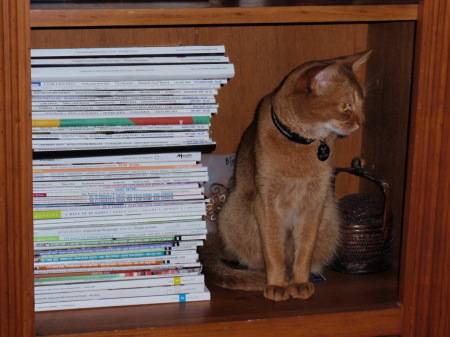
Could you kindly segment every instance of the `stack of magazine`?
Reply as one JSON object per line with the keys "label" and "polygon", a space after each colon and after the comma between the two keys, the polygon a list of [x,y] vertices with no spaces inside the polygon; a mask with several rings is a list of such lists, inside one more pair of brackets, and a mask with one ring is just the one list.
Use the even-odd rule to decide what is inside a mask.
{"label": "stack of magazine", "polygon": [[210,115],[218,111],[213,95],[233,74],[233,67],[228,63],[223,46],[199,47],[177,47],[33,50],[33,181],[35,272],[35,311],[43,311],[207,300],[211,297],[205,286],[196,250],[206,237],[206,200],[201,185],[208,180],[207,168],[201,164],[201,150],[215,145],[208,135]]}
{"label": "stack of magazine", "polygon": [[214,143],[209,136],[210,117],[219,109],[215,97],[219,88],[234,76],[234,68],[225,55],[224,46],[188,46],[181,47],[99,48],[65,49],[35,49],[31,51],[32,83],[33,150],[36,156],[48,156],[60,151],[72,152],[77,151],[87,154],[101,150],[138,149],[141,153],[144,149],[148,152],[169,148],[174,151],[187,147],[205,152],[214,150]]}

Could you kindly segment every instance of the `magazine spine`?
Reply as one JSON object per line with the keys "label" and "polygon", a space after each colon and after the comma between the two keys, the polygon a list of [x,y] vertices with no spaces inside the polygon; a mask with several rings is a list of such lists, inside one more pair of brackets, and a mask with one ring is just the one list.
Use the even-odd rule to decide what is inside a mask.
{"label": "magazine spine", "polygon": [[47,285],[39,285],[35,286],[35,294],[41,294],[61,292],[95,290],[116,289],[136,287],[145,287],[166,286],[186,284],[196,284],[204,282],[204,275],[200,274],[201,275],[185,276],[179,276],[160,278],[141,280],[125,280],[110,282],[80,284]]}
{"label": "magazine spine", "polygon": [[193,268],[200,267],[200,262],[187,262],[185,263],[176,263],[156,264],[126,265],[117,266],[97,267],[90,266],[90,267],[73,268],[65,269],[56,269],[34,270],[34,275],[39,274],[43,275],[48,274],[53,274],[55,275],[68,273],[91,272],[123,271],[132,271],[137,269],[146,270],[151,270],[162,271],[167,270],[189,268]]}
{"label": "magazine spine", "polygon": [[[186,250],[184,251],[158,251],[150,252],[130,253],[101,255],[83,256],[56,257],[52,258],[35,258],[33,263],[40,263],[63,262],[85,261],[102,260],[111,260],[129,258],[156,257],[155,256],[163,257],[161,256],[185,256],[190,250]],[[195,251],[194,249],[190,251]]]}
{"label": "magazine spine", "polygon": [[141,132],[145,133],[158,132],[168,132],[191,131],[209,131],[209,124],[189,124],[187,125],[143,125],[121,126],[99,126],[65,127],[32,127],[32,134],[74,134],[78,133],[82,134],[99,133],[116,133],[118,134],[128,132]]}
{"label": "magazine spine", "polygon": [[115,118],[104,118],[72,119],[54,119],[32,120],[32,127],[63,127],[86,126],[104,126],[137,125],[152,125],[157,124],[161,125],[168,124],[166,125],[176,124],[210,124],[210,117],[204,116],[194,117],[155,117]]}
{"label": "magazine spine", "polygon": [[124,163],[147,162],[159,162],[184,161],[186,160],[201,161],[201,153],[197,152],[181,152],[177,153],[172,153],[147,154],[133,155],[121,155],[105,156],[68,158],[57,158],[37,160],[33,160],[33,165],[47,165],[74,164],[85,163],[83,164],[92,163]]}
{"label": "magazine spine", "polygon": [[124,267],[131,266],[152,265],[178,264],[198,262],[198,254],[192,254],[190,255],[161,257],[163,256],[150,256],[138,258],[129,258],[119,259],[103,260],[81,261],[48,262],[40,262],[34,263],[34,270],[41,270],[45,271],[48,270],[61,269],[67,270],[81,268],[91,268],[114,267]]}
{"label": "magazine spine", "polygon": [[184,177],[154,178],[146,178],[136,177],[129,179],[123,179],[101,180],[101,179],[85,181],[81,180],[77,181],[66,181],[44,182],[34,182],[34,189],[39,189],[46,190],[44,189],[73,188],[95,188],[104,189],[119,188],[124,189],[137,187],[154,186],[160,186],[164,184],[177,183],[175,184],[190,183],[196,183],[203,180],[197,177],[183,176]]}
{"label": "magazine spine", "polygon": [[173,163],[166,163],[157,163],[150,165],[142,165],[139,163],[134,163],[131,165],[127,165],[119,164],[114,167],[113,165],[108,166],[104,167],[100,167],[92,165],[89,168],[84,165],[75,165],[68,167],[38,167],[34,166],[32,171],[34,174],[47,173],[69,173],[86,172],[90,172],[121,171],[131,171],[135,170],[137,172],[141,170],[150,170],[157,169],[155,170],[173,169],[196,168],[202,167],[201,164],[191,163],[183,163],[177,164]]}
{"label": "magazine spine", "polygon": [[48,256],[53,256],[67,254],[76,254],[80,253],[87,254],[91,253],[125,251],[134,251],[140,249],[169,249],[173,250],[178,249],[184,250],[185,249],[194,249],[198,246],[203,245],[203,241],[199,240],[194,241],[190,241],[165,242],[149,244],[140,244],[124,246],[109,246],[93,248],[71,249],[63,249],[47,250],[35,251],[34,255],[35,257]]}
{"label": "magazine spine", "polygon": [[83,235],[81,234],[99,235],[106,233],[110,234],[143,232],[148,233],[152,231],[186,230],[197,229],[202,229],[206,227],[206,221],[192,221],[190,222],[172,222],[174,223],[166,222],[149,224],[127,225],[115,225],[111,226],[107,225],[95,227],[91,226],[76,227],[78,226],[47,229],[43,228],[35,229],[34,232],[35,237],[47,237],[65,235]]}
{"label": "magazine spine", "polygon": [[40,255],[35,255],[34,262],[44,262],[65,261],[60,259],[76,260],[79,259],[81,260],[86,259],[86,260],[91,259],[91,260],[98,259],[104,259],[108,256],[111,256],[111,258],[123,258],[128,256],[143,257],[145,256],[135,256],[135,254],[139,254],[154,253],[157,255],[178,255],[185,254],[186,251],[195,251],[196,247],[177,249],[177,247],[164,247],[162,248],[150,248],[127,250],[121,250],[94,252],[88,252],[60,254]]}
{"label": "magazine spine", "polygon": [[162,270],[144,270],[136,269],[129,271],[115,271],[72,273],[62,273],[55,276],[52,274],[47,275],[43,274],[36,274],[34,280],[35,286],[58,285],[82,283],[91,283],[108,281],[141,280],[147,280],[179,276],[192,276],[199,275],[201,271],[201,268],[195,268],[178,269]]}
{"label": "magazine spine", "polygon": [[66,292],[46,294],[35,294],[35,304],[74,301],[83,301],[98,300],[122,298],[131,298],[153,296],[200,293],[204,290],[204,284],[178,284],[180,285],[161,286],[132,288],[116,289],[112,290],[106,289],[107,290],[86,291]]}
{"label": "magazine spine", "polygon": [[38,98],[44,99],[45,98],[71,97],[96,96],[111,96],[115,97],[120,96],[128,96],[132,97],[137,96],[147,96],[151,95],[166,96],[195,95],[212,95],[214,96],[218,94],[218,89],[145,89],[127,90],[122,90],[33,90],[32,95],[33,99]]}
{"label": "magazine spine", "polygon": [[138,244],[156,242],[184,241],[199,240],[206,240],[206,234],[197,234],[195,235],[164,236],[147,237],[116,239],[89,240],[61,241],[50,241],[34,242],[34,248],[35,250],[52,248],[57,249],[72,248],[95,247],[101,247],[111,245],[134,244]]}
{"label": "magazine spine", "polygon": [[129,214],[133,215],[138,214],[142,215],[183,213],[189,211],[201,211],[205,208],[204,202],[197,202],[171,203],[133,203],[110,205],[89,206],[83,207],[73,207],[53,208],[49,210],[33,210],[33,219],[81,218],[88,218],[97,216],[120,215],[124,216]]}
{"label": "magazine spine", "polygon": [[86,308],[111,307],[117,306],[140,305],[148,304],[169,303],[200,301],[210,300],[210,294],[205,287],[205,292],[197,293],[174,295],[151,296],[147,297],[140,297],[117,299],[91,300],[85,301],[72,301],[35,304],[35,312],[59,310],[65,310]]}
{"label": "magazine spine", "polygon": [[119,57],[88,57],[66,58],[31,58],[31,67],[48,66],[83,66],[108,65],[115,64],[119,65],[136,64],[140,65],[149,64],[181,64],[192,63],[196,64],[213,63],[229,63],[229,58],[225,56],[185,56],[181,57],[171,56],[156,56],[150,57],[142,56]]}
{"label": "magazine spine", "polygon": [[217,109],[219,105],[218,103],[209,103],[197,104],[193,103],[189,104],[171,104],[168,103],[164,104],[155,104],[135,105],[129,104],[117,105],[87,105],[79,106],[65,105],[53,106],[49,105],[45,106],[32,106],[32,113],[47,113],[51,112],[70,113],[95,111],[97,113],[104,111],[114,111],[121,112],[130,110],[131,111],[138,110],[150,112],[156,110],[185,110],[190,111],[190,110],[213,109]]}
{"label": "magazine spine", "polygon": [[171,230],[151,231],[147,231],[128,233],[102,234],[96,234],[98,235],[90,234],[68,235],[35,236],[34,239],[35,242],[44,241],[46,242],[51,241],[68,241],[85,240],[120,239],[131,238],[144,237],[158,237],[192,235],[207,234],[207,228],[200,228],[198,229],[189,229]]}
{"label": "magazine spine", "polygon": [[92,199],[113,198],[117,197],[130,198],[148,197],[157,196],[170,196],[185,195],[200,194],[203,192],[203,188],[189,188],[176,185],[170,187],[165,186],[157,188],[143,188],[139,189],[137,186],[134,190],[124,191],[113,190],[105,191],[93,189],[89,190],[69,190],[55,191],[50,189],[44,192],[33,191],[33,197],[38,199],[43,198],[78,198],[82,197]]}
{"label": "magazine spine", "polygon": [[189,64],[176,64],[174,65],[128,65],[81,67],[35,67],[31,69],[31,77],[33,82],[56,81],[60,81],[63,79],[68,82],[74,82],[95,80],[96,81],[119,81],[123,79],[125,74],[127,79],[132,81],[145,80],[189,80],[203,79],[230,78],[234,77],[234,68],[232,64],[197,64],[193,65]]}
{"label": "magazine spine", "polygon": [[40,106],[53,105],[103,105],[126,104],[134,105],[149,104],[185,104],[216,103],[216,101],[213,95],[176,95],[166,96],[162,95],[130,96],[105,96],[78,96],[74,97],[70,96],[58,96],[56,97],[48,96],[40,98],[39,96],[33,96],[32,105]]}
{"label": "magazine spine", "polygon": [[[135,178],[139,179],[152,178],[156,179],[161,178],[173,178],[175,179],[179,177],[190,177],[191,181],[196,181],[203,178],[207,179],[205,172],[201,171],[196,172],[180,171],[175,171],[175,169],[171,169],[172,172],[148,172],[140,174],[130,173],[125,174],[121,174],[116,172],[110,173],[109,178],[112,179],[131,179]],[[45,175],[34,176],[33,178],[36,183],[49,182],[58,182],[71,181],[75,182],[86,181],[95,181],[99,179],[101,175],[97,174],[83,175],[78,175],[75,180],[75,175],[61,175],[63,174],[57,176],[53,175]]]}
{"label": "magazine spine", "polygon": [[223,45],[217,45],[215,46],[166,46],[162,47],[158,46],[154,47],[130,47],[108,48],[73,48],[31,49],[31,57],[35,58],[68,57],[75,57],[110,56],[153,55],[178,55],[217,54],[225,54],[225,49]]}

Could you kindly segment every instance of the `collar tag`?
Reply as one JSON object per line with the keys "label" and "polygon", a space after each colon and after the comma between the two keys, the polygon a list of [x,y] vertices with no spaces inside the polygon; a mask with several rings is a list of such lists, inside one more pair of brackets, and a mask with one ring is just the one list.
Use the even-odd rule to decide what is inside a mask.
{"label": "collar tag", "polygon": [[326,141],[321,141],[321,142],[318,148],[317,155],[318,159],[321,161],[326,161],[328,158],[330,153],[330,149],[329,146],[324,142]]}

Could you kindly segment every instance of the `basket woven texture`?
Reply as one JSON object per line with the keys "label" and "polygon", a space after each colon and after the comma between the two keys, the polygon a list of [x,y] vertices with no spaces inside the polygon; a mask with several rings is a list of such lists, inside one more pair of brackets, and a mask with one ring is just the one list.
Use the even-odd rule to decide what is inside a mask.
{"label": "basket woven texture", "polygon": [[342,224],[341,227],[341,243],[338,249],[335,260],[333,261],[332,268],[346,273],[358,274],[378,272],[389,268],[391,264],[390,256],[392,241],[391,234],[386,241],[384,235],[384,207],[382,201],[378,198],[374,196],[366,194],[350,194],[339,200],[338,205],[341,215]]}
{"label": "basket woven texture", "polygon": [[341,217],[341,225],[340,229],[341,243],[338,249],[335,257],[331,264],[331,268],[345,273],[356,274],[374,273],[385,270],[391,266],[392,230],[392,226],[390,226],[390,187],[386,182],[352,163],[353,168],[349,169],[342,169],[336,173],[343,172],[352,173],[364,178],[368,178],[379,185],[384,193],[384,200],[374,195],[362,193],[350,194],[343,197],[337,202]]}

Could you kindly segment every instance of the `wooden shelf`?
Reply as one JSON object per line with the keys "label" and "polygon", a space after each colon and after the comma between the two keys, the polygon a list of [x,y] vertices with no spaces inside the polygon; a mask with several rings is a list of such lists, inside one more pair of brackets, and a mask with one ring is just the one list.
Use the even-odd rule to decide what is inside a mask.
{"label": "wooden shelf", "polygon": [[142,7],[118,5],[101,6],[91,5],[85,6],[69,4],[54,6],[34,5],[31,11],[31,28],[50,27],[102,27],[125,26],[129,27],[136,26],[170,26],[191,25],[246,24],[301,23],[341,22],[407,21],[416,20],[418,6],[414,4],[398,5],[367,5],[313,6],[308,5],[302,6],[245,7],[226,7],[220,8],[214,7],[194,8],[190,7],[184,8],[149,8],[149,6]]}
{"label": "wooden shelf", "polygon": [[[121,27],[99,27],[65,26],[63,30],[46,27],[31,29],[31,44],[32,48],[56,48],[90,46],[152,45],[171,44],[224,44],[231,61],[237,69],[236,77],[220,90],[218,97],[221,111],[213,120],[212,133],[218,144],[218,153],[234,152],[241,134],[252,118],[254,109],[262,97],[277,86],[285,74],[299,64],[313,58],[338,56],[370,48],[376,49],[370,69],[375,73],[380,69],[398,69],[392,76],[379,76],[379,90],[396,93],[402,103],[409,102],[410,95],[411,59],[413,54],[414,22],[362,22],[312,25],[275,23],[265,24],[248,24],[249,17],[241,20],[247,25],[222,24],[197,27],[183,26],[143,27],[135,24],[134,13],[130,13],[130,24]],[[400,334],[401,308],[398,304],[398,267],[389,272],[362,276],[352,276],[329,272],[326,282],[318,283],[315,296],[307,301],[291,301],[276,303],[263,299],[260,293],[230,291],[210,286],[213,301],[207,302],[68,311],[36,314],[36,333],[41,336],[73,336],[86,333],[90,336],[136,335],[155,336],[167,335],[178,336],[229,336],[231,330],[235,336],[273,335],[272,325],[287,335],[293,326],[315,327],[316,334],[330,336],[340,330],[340,336],[383,335]],[[396,109],[398,121],[394,126],[387,122],[377,124],[367,137],[366,147],[370,148],[385,143],[377,138],[381,124],[384,131],[389,126],[396,131],[397,143],[406,142],[407,132],[399,132],[406,128],[410,106],[384,102],[385,111],[377,114],[380,119],[390,119],[389,112]],[[353,156],[361,151],[361,135],[344,139],[336,156],[339,164],[347,166]],[[388,179],[396,172],[399,177],[394,200],[402,200],[406,146],[396,149],[396,164],[386,169]],[[202,22],[197,15],[202,9],[189,9],[185,22]],[[273,19],[266,11],[280,8],[272,7],[257,10],[261,22]],[[115,13],[121,9],[104,9],[102,14]],[[285,8],[286,12],[277,19],[286,20],[289,11]],[[403,53],[402,61],[394,57],[398,51]],[[387,158],[381,155],[377,166]],[[320,39],[322,48],[315,48]],[[350,184],[344,182],[346,193]],[[233,8],[240,12],[246,8]],[[148,9],[146,13],[151,14],[154,9]],[[225,20],[223,15],[216,20]],[[391,63],[385,60],[386,54]]]}
{"label": "wooden shelf", "polygon": [[[343,336],[350,337],[388,335],[444,337],[448,335],[448,274],[441,269],[449,259],[448,238],[450,181],[450,146],[449,89],[450,17],[447,0],[404,0],[303,0],[117,1],[90,3],[83,1],[51,2],[30,4],[30,0],[2,0],[2,42],[0,46],[0,89],[4,94],[0,104],[3,113],[0,119],[0,187],[0,272],[0,335],[5,337],[60,336],[68,337],[145,336],[293,336]],[[33,304],[31,130],[30,107],[30,48],[87,47],[143,44],[222,43],[229,41],[229,54],[237,60],[247,60],[237,65],[243,77],[222,89],[220,103],[225,110],[234,113],[245,104],[246,114],[227,120],[226,113],[220,115],[214,130],[216,137],[223,143],[219,152],[224,153],[234,149],[239,134],[251,116],[251,107],[262,94],[267,93],[291,65],[307,58],[326,57],[366,48],[381,48],[372,71],[382,77],[378,91],[384,96],[370,110],[380,129],[388,122],[384,135],[366,129],[364,138],[342,148],[357,149],[370,138],[372,142],[364,150],[377,154],[377,169],[395,173],[394,180],[402,187],[398,220],[403,223],[400,265],[390,271],[372,275],[351,276],[328,272],[327,281],[317,285],[317,293],[309,301],[268,302],[256,293],[234,292],[211,287],[212,300],[207,302],[40,313],[34,315]],[[250,88],[242,83],[262,71],[265,77]],[[411,54],[404,53],[414,48],[414,68],[411,87]],[[219,127],[225,119],[231,134]],[[404,157],[397,165],[399,147]],[[411,108],[405,108],[411,98]]]}
{"label": "wooden shelf", "polygon": [[[176,304],[168,304],[128,307],[40,313],[36,314],[36,330],[38,336],[64,336],[72,334],[95,333],[105,336],[114,335],[113,331],[120,330],[122,334],[133,335],[132,331],[136,330],[149,336],[173,335],[196,336],[210,335],[213,330],[215,336],[229,336],[231,328],[234,336],[248,336],[249,329],[258,329],[258,336],[273,335],[273,324],[277,326],[277,335],[290,335],[289,333],[283,334],[278,329],[285,329],[296,321],[311,324],[321,323],[317,333],[328,336],[333,323],[326,324],[327,319],[344,322],[351,319],[352,327],[345,331],[345,336],[360,336],[370,328],[373,334],[374,325],[378,335],[396,335],[400,333],[400,319],[401,309],[398,303],[398,281],[396,272],[394,268],[388,271],[369,275],[346,275],[328,270],[325,274],[327,280],[316,283],[316,293],[308,300],[291,300],[284,302],[267,301],[260,292],[231,291],[214,286],[208,285],[212,295],[211,301]],[[355,312],[359,313],[353,322]],[[246,328],[240,328],[244,321]]]}
{"label": "wooden shelf", "polygon": [[[413,14],[406,17],[401,5],[394,16],[392,8],[383,6],[382,12],[370,11],[363,6],[315,6],[196,8],[161,9],[153,8],[135,10],[122,8],[86,9],[69,9],[41,10],[46,16],[41,27],[33,26],[31,44],[33,48],[56,48],[90,46],[101,47],[140,44],[150,45],[173,44],[224,44],[230,59],[236,68],[236,76],[219,91],[218,99],[222,111],[213,119],[212,134],[218,144],[216,153],[235,152],[241,134],[252,118],[255,106],[264,95],[275,88],[285,75],[300,63],[316,58],[337,56],[376,47],[371,68],[375,72],[380,68],[399,69],[391,80],[384,76],[378,78],[387,92],[396,92],[403,102],[409,102],[410,85],[405,79],[411,76],[414,29],[414,22],[404,22],[415,20],[416,5],[405,5]],[[398,304],[398,268],[393,268],[390,272],[363,276],[352,276],[329,272],[326,282],[318,283],[316,295],[311,300],[276,303],[263,299],[261,294],[226,290],[211,286],[212,300],[207,302],[68,311],[36,314],[36,333],[43,336],[72,336],[79,334],[105,336],[135,334],[148,336],[173,335],[187,335],[186,330],[193,336],[229,336],[231,330],[236,336],[257,335],[274,335],[269,326],[277,325],[277,329],[289,329],[299,324],[318,327],[317,334],[329,335],[341,325],[340,336],[358,336],[362,334],[391,335],[400,334],[401,308]],[[361,135],[345,139],[336,155],[339,166],[348,165],[352,156],[361,152]],[[399,116],[398,124],[405,126],[409,112],[408,106],[395,107]],[[389,179],[394,171],[400,176],[398,192],[403,190],[404,170],[391,167],[386,170]],[[393,55],[399,48],[403,54],[403,68],[397,58],[393,58],[393,64],[387,64],[384,60],[385,55]],[[405,166],[405,148],[398,149],[396,161]],[[390,118],[386,115],[391,109],[392,102],[385,102],[385,111],[378,114],[380,118]],[[326,25],[303,25],[301,19],[305,22],[328,22]],[[318,40],[326,49],[314,52]],[[376,127],[370,133],[375,140],[380,130]],[[367,147],[383,142],[372,140],[365,143]],[[346,15],[351,24],[342,24],[341,19]],[[396,136],[397,140],[405,140],[406,133]],[[402,200],[402,194],[396,192],[395,200]],[[390,84],[395,79],[400,82],[395,88]],[[330,320],[330,325],[322,325],[323,320]],[[407,88],[401,96],[398,88]],[[385,129],[389,123],[377,123]],[[349,191],[349,184],[344,182],[345,190]],[[398,36],[403,36],[401,43],[397,41]],[[397,125],[390,125],[395,129],[402,129]],[[63,29],[53,29],[61,24]],[[348,329],[349,321],[353,330]],[[88,19],[82,15],[95,17]]]}

